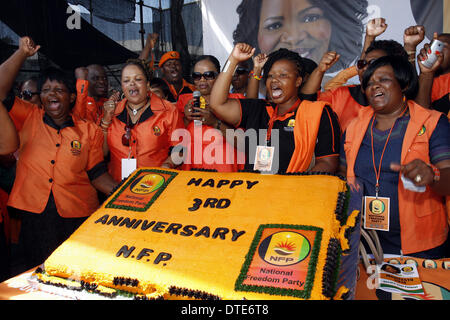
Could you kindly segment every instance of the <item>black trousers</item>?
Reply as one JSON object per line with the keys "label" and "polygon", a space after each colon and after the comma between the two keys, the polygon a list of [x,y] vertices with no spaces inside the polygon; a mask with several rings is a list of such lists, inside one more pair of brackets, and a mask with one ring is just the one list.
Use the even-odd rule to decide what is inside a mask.
{"label": "black trousers", "polygon": [[14,263],[15,274],[26,271],[43,263],[59,245],[63,243],[87,218],[64,218],[59,215],[57,211],[53,194],[51,193],[46,206],[43,212],[38,214],[11,208],[10,212],[21,220],[21,227],[18,245],[13,252],[12,256]]}

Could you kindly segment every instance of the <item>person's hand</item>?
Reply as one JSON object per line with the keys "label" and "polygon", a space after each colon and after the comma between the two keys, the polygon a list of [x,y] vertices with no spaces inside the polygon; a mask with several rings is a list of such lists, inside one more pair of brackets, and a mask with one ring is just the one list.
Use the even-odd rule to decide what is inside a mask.
{"label": "person's hand", "polygon": [[394,171],[399,172],[404,175],[404,177],[410,180],[417,186],[424,186],[432,184],[434,181],[434,173],[433,169],[420,159],[416,159],[405,165],[396,164],[391,162],[390,168]]}
{"label": "person's hand", "polygon": [[[428,54],[431,54],[431,45],[432,44],[428,43],[424,45],[424,46],[420,51],[417,57],[418,65],[421,73],[425,73],[434,74],[440,67],[442,63],[444,58],[443,53],[441,53],[437,54],[437,59],[436,61],[431,68],[428,68],[424,66],[421,62],[426,60],[428,58]],[[433,39],[437,39],[438,35],[435,31]]]}
{"label": "person's hand", "polygon": [[196,107],[193,106],[193,99],[192,99],[185,106],[185,108],[184,113],[186,118],[189,122],[192,121],[196,120],[201,121],[203,125],[207,125],[213,127],[217,124],[217,119],[209,107],[209,103],[206,104],[206,108],[204,109]]}
{"label": "person's hand", "polygon": [[263,68],[268,59],[268,55],[264,53],[260,53],[260,54],[253,58],[254,70],[261,71]]}
{"label": "person's hand", "polygon": [[370,20],[367,24],[366,29],[366,35],[370,37],[374,37],[374,38],[384,33],[388,26],[384,18],[375,18]]}
{"label": "person's hand", "polygon": [[33,40],[29,37],[25,36],[25,37],[20,38],[19,43],[19,50],[27,57],[31,57],[35,55],[41,47],[40,45],[36,45]]}
{"label": "person's hand", "polygon": [[121,92],[117,91],[110,96],[108,100],[104,102],[103,107],[104,111],[103,120],[106,124],[111,122],[114,115],[117,104],[118,100],[119,102],[120,93]]}
{"label": "person's hand", "polygon": [[111,100],[117,103],[118,102],[120,101],[121,92],[115,89],[113,89],[112,91],[111,89],[111,93],[109,99],[110,100]]}
{"label": "person's hand", "polygon": [[339,60],[340,56],[340,55],[333,51],[329,51],[331,52],[326,52],[323,56],[317,67],[320,72],[324,73],[327,71]]}
{"label": "person's hand", "polygon": [[195,99],[192,99],[188,101],[184,108],[184,115],[186,119],[190,122],[194,120],[201,120],[200,115],[199,116],[195,110],[194,112],[194,106],[193,108],[194,100]]}
{"label": "person's hand", "polygon": [[89,71],[86,67],[80,67],[75,69],[75,78],[81,80],[86,80],[88,79],[88,75]]}
{"label": "person's hand", "polygon": [[155,33],[151,33],[147,35],[147,44],[148,42],[151,46],[151,48],[155,48],[154,47],[156,44],[159,37],[159,34]]}
{"label": "person's hand", "polygon": [[238,43],[234,47],[230,57],[234,59],[238,63],[245,61],[253,57],[255,50],[256,49],[247,44],[243,43]]}
{"label": "person's hand", "polygon": [[405,29],[404,34],[404,47],[406,51],[415,51],[417,46],[418,45],[424,40],[425,36],[425,30],[424,26],[418,25],[414,26],[411,26]]}

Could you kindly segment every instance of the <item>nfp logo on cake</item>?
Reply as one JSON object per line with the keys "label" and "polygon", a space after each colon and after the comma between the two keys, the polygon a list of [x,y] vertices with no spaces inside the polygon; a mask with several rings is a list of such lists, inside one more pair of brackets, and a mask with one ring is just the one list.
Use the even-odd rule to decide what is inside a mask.
{"label": "nfp logo on cake", "polygon": [[272,265],[281,266],[287,266],[294,265],[302,261],[309,256],[311,250],[311,246],[308,240],[302,235],[298,233],[289,231],[284,231],[275,233],[264,239],[261,243],[258,250],[259,256],[266,262]]}
{"label": "nfp logo on cake", "polygon": [[141,170],[138,170],[119,190],[106,205],[105,208],[110,208],[127,210],[139,212],[144,212],[150,208],[150,207],[156,200],[175,177],[178,173],[174,172],[156,169],[145,169]]}
{"label": "nfp logo on cake", "polygon": [[236,291],[251,291],[263,293],[294,296],[301,298],[309,298],[316,269],[310,266],[310,262],[316,261],[320,248],[320,241],[323,230],[317,227],[309,226],[274,224],[268,225],[260,225],[252,243],[235,285]]}
{"label": "nfp logo on cake", "polygon": [[165,181],[164,177],[158,174],[147,174],[145,175],[140,177],[133,182],[130,187],[131,192],[135,193],[136,194],[148,194],[153,192],[157,190],[163,186]]}

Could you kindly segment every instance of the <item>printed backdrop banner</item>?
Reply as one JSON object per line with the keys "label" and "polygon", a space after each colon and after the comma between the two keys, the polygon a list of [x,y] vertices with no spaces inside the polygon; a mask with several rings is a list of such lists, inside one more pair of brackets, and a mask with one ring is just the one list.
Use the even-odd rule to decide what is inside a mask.
{"label": "printed backdrop banner", "polygon": [[387,30],[376,39],[394,39],[403,45],[403,33],[407,27],[415,25],[424,25],[426,32],[426,38],[416,49],[421,49],[425,43],[429,43],[433,36],[433,32],[443,33],[444,12],[448,6],[444,6],[444,0],[432,0],[428,1],[414,0],[343,0],[339,1],[325,0],[232,0],[225,1],[210,0],[202,0],[202,7],[204,42],[204,53],[215,55],[223,66],[236,42],[247,42],[256,48],[258,52],[269,53],[282,47],[295,51],[303,56],[318,62],[326,51],[337,51],[341,56],[340,61],[330,70],[331,74],[354,64],[361,54],[365,31],[367,22],[374,18],[381,17],[385,18],[388,25]]}

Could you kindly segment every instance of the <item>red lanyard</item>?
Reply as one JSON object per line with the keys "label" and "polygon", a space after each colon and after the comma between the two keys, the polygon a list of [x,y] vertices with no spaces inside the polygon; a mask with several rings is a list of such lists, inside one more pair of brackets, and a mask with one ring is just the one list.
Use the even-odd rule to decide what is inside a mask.
{"label": "red lanyard", "polygon": [[375,160],[373,136],[373,127],[375,119],[375,114],[372,118],[371,129],[371,141],[372,155],[373,165],[375,173],[376,179],[376,183],[375,187],[376,193],[376,198],[378,198],[379,190],[379,182],[381,171],[382,162],[384,154],[385,151],[392,132],[398,119],[402,117],[408,108],[406,106],[405,108],[401,114],[396,120],[392,126],[390,130],[383,149],[380,160],[378,171],[375,165]]}
{"label": "red lanyard", "polygon": [[268,129],[266,137],[266,140],[268,143],[271,139],[271,134],[273,127],[275,121],[280,120],[284,120],[289,117],[292,116],[294,110],[296,110],[299,106],[302,100],[298,99],[297,100],[293,105],[284,115],[278,117],[278,112],[279,108],[278,104],[275,109],[271,115],[270,114],[270,119],[268,125]]}

